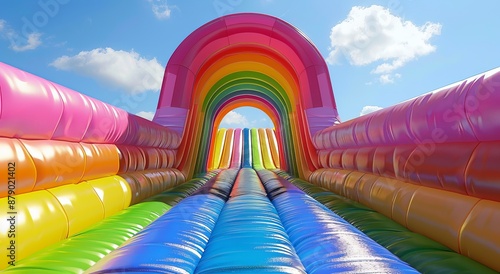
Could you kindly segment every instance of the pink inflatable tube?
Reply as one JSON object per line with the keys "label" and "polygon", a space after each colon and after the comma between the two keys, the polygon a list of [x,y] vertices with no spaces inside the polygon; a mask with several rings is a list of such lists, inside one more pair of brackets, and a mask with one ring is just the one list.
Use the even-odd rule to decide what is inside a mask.
{"label": "pink inflatable tube", "polygon": [[173,131],[140,117],[130,114],[125,111],[23,71],[0,62],[0,136],[5,137],[25,139],[60,140],[76,142],[125,144],[143,146],[152,146],[171,149],[177,149],[180,139],[179,135]]}
{"label": "pink inflatable tube", "polygon": [[350,148],[369,146],[412,144],[424,144],[428,143],[492,141],[499,139],[498,132],[500,132],[500,109],[497,104],[500,100],[500,68],[498,68],[430,93],[385,109],[318,131],[313,138],[315,146],[319,149]]}
{"label": "pink inflatable tube", "polygon": [[314,144],[319,149],[318,158],[321,167],[365,172],[397,179],[419,185],[446,190],[485,199],[500,201],[500,186],[495,178],[500,178],[500,170],[496,166],[500,158],[500,109],[497,104],[500,100],[500,68],[480,75],[371,114],[324,129],[314,136]]}

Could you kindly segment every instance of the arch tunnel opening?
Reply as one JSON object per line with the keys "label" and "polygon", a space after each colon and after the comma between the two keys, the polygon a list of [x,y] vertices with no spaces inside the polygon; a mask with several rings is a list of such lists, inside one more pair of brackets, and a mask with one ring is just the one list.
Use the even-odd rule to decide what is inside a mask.
{"label": "arch tunnel opening", "polygon": [[272,119],[263,111],[254,107],[238,107],[231,110],[224,115],[218,126],[214,125],[218,129],[212,133],[214,142],[210,149],[207,170],[234,168],[257,168],[278,169],[281,167],[280,154],[284,155],[275,132],[275,126]]}

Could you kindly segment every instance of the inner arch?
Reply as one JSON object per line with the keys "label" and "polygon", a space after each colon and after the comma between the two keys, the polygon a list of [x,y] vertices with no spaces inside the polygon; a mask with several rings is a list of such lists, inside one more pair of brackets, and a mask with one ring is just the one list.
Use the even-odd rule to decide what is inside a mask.
{"label": "inner arch", "polygon": [[242,106],[238,106],[231,110],[223,116],[221,121],[218,126],[214,126],[214,128],[243,128],[247,127],[266,128],[275,128],[276,126],[271,119],[268,114],[261,110],[257,108],[248,106],[242,101]]}

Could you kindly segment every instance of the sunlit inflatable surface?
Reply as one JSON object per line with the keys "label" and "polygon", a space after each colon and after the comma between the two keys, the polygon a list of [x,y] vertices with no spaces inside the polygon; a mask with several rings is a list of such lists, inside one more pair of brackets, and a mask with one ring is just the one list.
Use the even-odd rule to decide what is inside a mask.
{"label": "sunlit inflatable surface", "polygon": [[[318,50],[300,31],[280,19],[260,14],[236,14],[222,17],[201,26],[181,43],[167,64],[157,110],[152,122],[54,83],[0,62],[0,163],[1,244],[0,268],[7,273],[316,273],[497,273],[500,269],[500,168],[500,69],[495,69],[376,112],[345,122],[339,118],[327,67]],[[261,108],[272,120],[276,128],[218,129],[224,115],[241,105]]]}

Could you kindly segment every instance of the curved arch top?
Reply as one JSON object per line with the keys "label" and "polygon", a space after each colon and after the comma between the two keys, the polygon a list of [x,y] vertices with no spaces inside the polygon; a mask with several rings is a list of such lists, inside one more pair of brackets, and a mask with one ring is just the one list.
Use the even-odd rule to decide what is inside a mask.
{"label": "curved arch top", "polygon": [[[228,54],[235,54],[238,49],[230,51],[229,49],[249,45],[258,46],[266,50],[273,57],[279,55],[283,67],[292,68],[296,78],[299,82],[297,84],[300,91],[300,98],[296,98],[307,115],[311,134],[339,120],[327,66],[323,57],[309,39],[296,28],[280,19],[268,15],[251,13],[242,13],[224,16],[209,22],[196,30],[183,41],[172,55],[166,67],[157,110],[154,121],[172,128],[181,133],[184,131],[184,125],[188,111],[192,106],[193,99],[199,94],[194,85],[200,77],[201,68],[217,61],[211,58],[228,49]],[[326,119],[327,123],[322,123]],[[321,117],[321,121],[317,117]]]}

